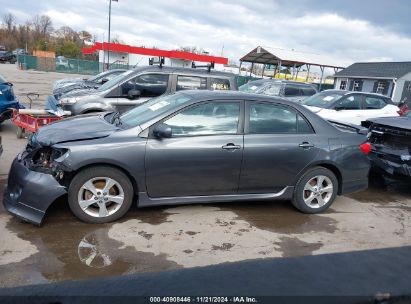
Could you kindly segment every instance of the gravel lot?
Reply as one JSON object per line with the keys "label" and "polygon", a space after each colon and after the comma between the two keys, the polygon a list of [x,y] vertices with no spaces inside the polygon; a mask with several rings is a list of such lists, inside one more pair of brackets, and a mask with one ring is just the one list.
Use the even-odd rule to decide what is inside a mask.
{"label": "gravel lot", "polygon": [[[51,208],[44,225],[40,228],[20,221],[5,212],[1,202],[2,193],[12,158],[25,146],[25,139],[15,139],[15,127],[7,121],[0,128],[5,151],[0,160],[0,287],[104,276],[215,264],[251,259],[275,258],[411,245],[411,190],[408,185],[397,184],[383,187],[373,182],[369,190],[346,197],[339,197],[328,211],[319,215],[307,215],[299,213],[287,201],[266,203],[258,202],[151,208],[138,210],[134,207],[121,221],[112,224],[92,225],[79,222],[70,212],[64,199],[57,201]],[[41,108],[54,80],[71,76],[65,74],[28,71],[18,71],[14,65],[0,65],[0,73],[15,85],[15,93],[20,96],[28,92],[38,92],[41,98],[35,104],[35,108]]]}

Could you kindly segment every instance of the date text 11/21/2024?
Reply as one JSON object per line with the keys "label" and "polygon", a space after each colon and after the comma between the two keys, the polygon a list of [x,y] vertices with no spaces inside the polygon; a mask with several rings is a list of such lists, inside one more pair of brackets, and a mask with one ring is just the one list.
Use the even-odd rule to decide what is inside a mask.
{"label": "date text 11/21/2024", "polygon": [[254,297],[235,296],[231,297],[226,297],[222,296],[218,297],[207,296],[187,297],[150,297],[150,303],[258,303],[258,300]]}

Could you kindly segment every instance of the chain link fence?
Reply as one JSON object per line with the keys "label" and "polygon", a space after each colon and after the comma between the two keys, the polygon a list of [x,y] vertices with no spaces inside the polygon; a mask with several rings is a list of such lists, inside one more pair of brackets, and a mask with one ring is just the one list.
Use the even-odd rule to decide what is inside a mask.
{"label": "chain link fence", "polygon": [[[103,71],[103,63],[96,61],[76,59],[66,58],[61,56],[54,58],[39,57],[28,55],[18,55],[17,61],[20,69],[29,70],[29,69],[36,70],[40,71],[69,73],[80,74],[88,74],[92,75],[97,74]],[[119,62],[115,62],[110,64],[109,69],[129,69],[133,67],[127,64]]]}

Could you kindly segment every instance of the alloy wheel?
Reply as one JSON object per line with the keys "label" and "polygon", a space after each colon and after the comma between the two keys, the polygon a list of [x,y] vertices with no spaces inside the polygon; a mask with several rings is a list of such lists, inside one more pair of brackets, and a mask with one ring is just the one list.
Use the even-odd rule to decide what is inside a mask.
{"label": "alloy wheel", "polygon": [[114,214],[119,210],[124,201],[124,191],[120,183],[113,179],[108,177],[97,177],[90,179],[82,185],[78,193],[78,203],[81,209],[87,214],[94,217],[106,217]]}
{"label": "alloy wheel", "polygon": [[334,187],[331,179],[326,176],[322,175],[318,175],[310,179],[306,184],[303,191],[303,198],[304,202],[308,207],[313,208],[320,208],[327,204],[331,199],[333,195]]}

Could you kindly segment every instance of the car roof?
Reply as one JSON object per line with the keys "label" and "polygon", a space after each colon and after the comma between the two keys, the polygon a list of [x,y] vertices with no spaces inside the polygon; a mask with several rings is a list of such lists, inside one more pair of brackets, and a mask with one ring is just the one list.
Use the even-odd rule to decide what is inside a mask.
{"label": "car roof", "polygon": [[240,91],[218,90],[184,90],[177,93],[187,95],[195,100],[204,99],[225,99],[248,100],[254,100],[254,99],[258,100],[274,102],[279,102],[290,105],[294,106],[298,105],[296,103],[283,98],[266,95],[251,93],[244,92]]}
{"label": "car roof", "polygon": [[154,66],[146,66],[138,67],[134,68],[135,73],[148,72],[155,72],[176,73],[183,73],[197,75],[202,75],[206,76],[208,75],[215,76],[234,77],[236,76],[232,73],[224,72],[212,70],[209,73],[207,69],[199,68],[189,68],[173,67],[153,65]]}
{"label": "car roof", "polygon": [[277,79],[270,79],[272,78],[266,79],[266,78],[264,79],[260,79],[248,82],[247,84],[258,83],[266,83],[264,82],[271,83],[280,83],[293,84],[306,86],[310,86],[316,88],[315,84],[304,82],[293,81],[289,80]]}
{"label": "car roof", "polygon": [[345,96],[346,95],[352,94],[367,95],[373,95],[377,97],[386,98],[390,98],[390,97],[380,94],[377,93],[367,92],[354,91],[342,90],[331,89],[329,90],[325,90],[319,93],[331,93],[340,94]]}

